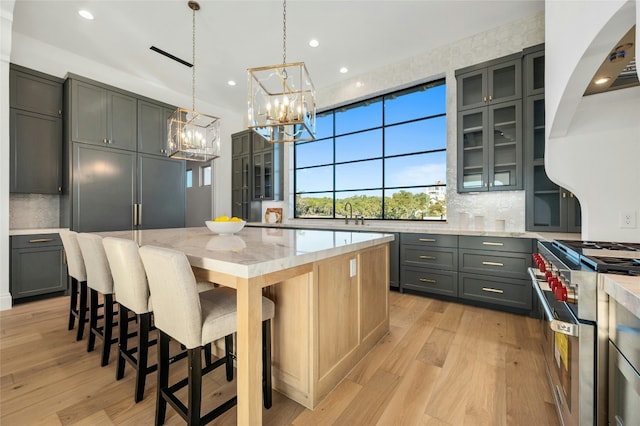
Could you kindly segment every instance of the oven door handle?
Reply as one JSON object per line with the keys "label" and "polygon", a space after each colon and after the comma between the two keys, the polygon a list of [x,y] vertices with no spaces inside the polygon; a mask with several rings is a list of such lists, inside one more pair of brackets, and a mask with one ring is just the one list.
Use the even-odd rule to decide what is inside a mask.
{"label": "oven door handle", "polygon": [[533,268],[528,268],[528,272],[531,278],[533,287],[539,301],[544,311],[547,322],[549,322],[550,327],[553,331],[570,336],[579,337],[579,329],[578,324],[562,321],[559,320],[552,310],[540,286]]}

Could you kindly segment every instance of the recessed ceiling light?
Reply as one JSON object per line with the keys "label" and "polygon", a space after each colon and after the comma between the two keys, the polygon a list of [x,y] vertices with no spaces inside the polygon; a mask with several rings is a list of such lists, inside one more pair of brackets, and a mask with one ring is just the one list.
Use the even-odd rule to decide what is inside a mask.
{"label": "recessed ceiling light", "polygon": [[340,71],[340,73],[344,74],[348,72],[348,68],[345,67],[341,67],[339,71]]}
{"label": "recessed ceiling light", "polygon": [[89,20],[93,20],[94,18],[93,14],[87,10],[86,10],[83,9],[78,11],[78,14],[85,19]]}
{"label": "recessed ceiling light", "polygon": [[610,77],[603,77],[594,81],[594,83],[600,85],[605,83],[609,81],[610,79]]}
{"label": "recessed ceiling light", "polygon": [[319,41],[316,39],[311,39],[309,42],[309,46],[314,48],[319,46]]}
{"label": "recessed ceiling light", "polygon": [[234,80],[230,80],[226,83],[230,86],[236,86],[236,82]]}
{"label": "recessed ceiling light", "polygon": [[355,85],[357,86],[355,87],[359,87],[357,88],[364,86],[364,83],[360,81],[357,81]]}

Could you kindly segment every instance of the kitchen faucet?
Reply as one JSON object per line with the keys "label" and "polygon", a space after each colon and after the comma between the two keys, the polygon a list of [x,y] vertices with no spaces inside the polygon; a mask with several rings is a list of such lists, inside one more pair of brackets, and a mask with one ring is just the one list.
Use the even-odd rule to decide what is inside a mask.
{"label": "kitchen faucet", "polygon": [[[352,206],[350,202],[346,202],[344,205],[345,211],[345,224],[348,224],[350,219],[352,218]],[[347,218],[346,213],[347,205],[349,208],[349,215]]]}

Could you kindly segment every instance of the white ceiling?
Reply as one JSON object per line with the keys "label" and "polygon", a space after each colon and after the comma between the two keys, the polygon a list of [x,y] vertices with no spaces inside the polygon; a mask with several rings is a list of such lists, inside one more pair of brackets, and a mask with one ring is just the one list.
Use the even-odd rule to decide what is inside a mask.
{"label": "white ceiling", "polygon": [[[449,43],[543,11],[544,0],[416,0],[412,1],[344,0],[288,0],[287,5],[287,62],[305,62],[318,91],[347,79]],[[192,13],[185,0],[140,0],[128,1],[106,0],[16,0],[14,12],[13,31],[153,82],[187,94],[191,94],[191,69],[149,50],[152,44],[191,63],[192,57]],[[196,98],[241,113],[247,106],[247,68],[281,63],[283,54],[282,39],[282,1],[263,0],[251,1],[245,0],[223,1],[199,0],[201,8],[196,14]],[[93,21],[84,20],[76,12],[82,8],[89,10],[96,16]],[[308,44],[310,38],[318,38],[320,46],[312,49]],[[235,87],[228,86],[227,81],[232,79],[238,83]],[[344,65],[350,72],[342,75],[339,70]]]}

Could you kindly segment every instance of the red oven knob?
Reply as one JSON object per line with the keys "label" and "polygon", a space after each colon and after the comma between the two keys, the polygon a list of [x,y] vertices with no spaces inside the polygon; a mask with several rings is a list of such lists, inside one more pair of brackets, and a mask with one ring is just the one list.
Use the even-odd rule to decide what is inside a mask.
{"label": "red oven knob", "polygon": [[541,272],[546,272],[546,265],[544,261],[542,260],[541,259],[538,263],[538,267]]}
{"label": "red oven knob", "polygon": [[554,293],[558,301],[562,301],[566,302],[568,299],[568,295],[567,288],[565,287],[559,286],[555,289],[557,290]]}
{"label": "red oven knob", "polygon": [[552,272],[548,270],[545,273],[545,277],[548,283],[550,283],[552,276]]}

